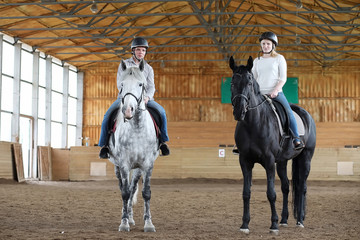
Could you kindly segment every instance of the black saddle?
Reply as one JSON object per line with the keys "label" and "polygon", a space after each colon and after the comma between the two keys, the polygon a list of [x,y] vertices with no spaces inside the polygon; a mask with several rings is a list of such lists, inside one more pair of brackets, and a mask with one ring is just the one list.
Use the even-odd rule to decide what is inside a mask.
{"label": "black saddle", "polygon": [[276,112],[280,118],[281,126],[285,135],[289,135],[291,134],[290,125],[290,120],[285,108],[280,102],[274,99],[270,99],[272,100],[272,103],[275,108]]}

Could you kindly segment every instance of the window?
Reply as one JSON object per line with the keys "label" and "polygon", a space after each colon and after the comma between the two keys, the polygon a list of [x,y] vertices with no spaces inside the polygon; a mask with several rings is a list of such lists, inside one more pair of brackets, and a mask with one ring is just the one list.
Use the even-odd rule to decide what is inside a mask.
{"label": "window", "polygon": [[45,120],[41,119],[38,119],[38,143],[36,143],[40,146],[45,146]]}
{"label": "window", "polygon": [[39,61],[39,86],[46,87],[46,60],[44,58],[40,58]]}
{"label": "window", "polygon": [[3,53],[2,60],[3,58],[2,64],[2,68],[3,74],[5,74],[13,77],[14,75],[14,46],[6,42],[3,42]]}
{"label": "window", "polygon": [[74,71],[69,71],[69,95],[76,98],[77,96],[77,73],[73,72]]}
{"label": "window", "polygon": [[12,112],[13,110],[13,78],[8,77],[6,76],[2,76],[2,80],[1,99],[1,110],[6,111]]}
{"label": "window", "polygon": [[52,122],[51,125],[51,147],[56,148],[61,148],[62,138],[62,125],[60,123]]}
{"label": "window", "polygon": [[67,147],[75,146],[76,144],[76,126],[73,126],[69,125],[68,128],[68,140]]}
{"label": "window", "polygon": [[1,141],[6,141],[11,142],[11,128],[12,118],[12,114],[4,112],[1,112],[1,135],[0,137]]}
{"label": "window", "polygon": [[70,97],[68,99],[68,124],[76,125],[76,121],[77,107],[77,99]]}
{"label": "window", "polygon": [[58,65],[53,63],[52,66],[52,90],[62,93],[63,91],[63,69],[62,67]]}
{"label": "window", "polygon": [[24,50],[22,50],[21,53],[21,80],[27,81],[28,82],[32,82],[33,74],[33,54],[30,53]]}
{"label": "window", "polygon": [[51,114],[51,120],[53,121],[62,122],[62,109],[63,95],[59,93],[55,92],[52,92],[52,96],[51,109],[52,109]]}
{"label": "window", "polygon": [[38,98],[38,117],[41,118],[45,118],[46,102],[46,92],[45,88],[39,87]]}
{"label": "window", "polygon": [[32,84],[25,82],[21,82],[20,95],[20,114],[23,114],[31,116],[32,112]]}

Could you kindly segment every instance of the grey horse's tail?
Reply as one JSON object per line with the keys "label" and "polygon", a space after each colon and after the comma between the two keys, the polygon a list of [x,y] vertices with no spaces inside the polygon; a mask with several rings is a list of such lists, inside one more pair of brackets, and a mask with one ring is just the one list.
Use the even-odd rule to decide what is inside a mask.
{"label": "grey horse's tail", "polygon": [[136,188],[136,189],[134,193],[133,194],[132,204],[135,205],[136,205],[137,201],[138,187],[138,182]]}

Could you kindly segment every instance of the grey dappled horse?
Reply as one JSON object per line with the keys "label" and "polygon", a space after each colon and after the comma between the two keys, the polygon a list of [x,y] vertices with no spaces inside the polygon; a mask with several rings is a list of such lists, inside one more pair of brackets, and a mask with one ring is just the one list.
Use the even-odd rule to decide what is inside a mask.
{"label": "grey dappled horse", "polygon": [[292,158],[293,207],[293,211],[297,226],[303,227],[303,222],[305,218],[306,196],[307,188],[306,182],[310,171],[310,166],[316,143],[316,132],[314,120],[307,111],[300,107],[295,105],[291,105],[292,110],[301,117],[304,127],[304,135],[300,137],[306,146],[300,150],[294,150],[292,143],[292,139],[286,141],[290,144],[282,145],[282,137],[279,133],[279,126],[277,118],[271,106],[265,96],[260,93],[260,89],[258,84],[254,78],[252,72],[253,62],[250,56],[246,66],[243,65],[237,66],[232,56],[228,62],[233,72],[231,84],[231,96],[233,107],[234,118],[238,121],[235,131],[235,141],[240,153],[239,160],[243,175],[243,202],[244,206],[243,213],[243,221],[240,231],[245,233],[249,233],[250,212],[249,210],[251,190],[252,172],[255,162],[260,164],[266,169],[267,183],[267,197],[270,203],[271,209],[271,224],[270,231],[274,233],[278,233],[278,217],[275,207],[276,196],[274,184],[276,170],[281,181],[281,188],[283,195],[283,207],[280,224],[287,225],[288,215],[288,206],[289,180],[287,176],[287,161]]}
{"label": "grey dappled horse", "polygon": [[142,195],[144,199],[144,219],[145,223],[144,228],[144,232],[155,232],[155,228],[152,223],[150,209],[150,200],[151,196],[150,183],[154,162],[159,155],[158,146],[158,142],[152,117],[145,107],[145,103],[143,98],[146,84],[146,80],[142,72],[144,68],[144,63],[142,60],[139,67],[133,67],[127,68],[125,63],[122,60],[121,66],[124,71],[122,75],[122,87],[121,93],[122,99],[118,113],[115,132],[110,140],[109,148],[110,150],[110,160],[115,166],[115,172],[118,179],[123,201],[122,218],[118,231],[130,231],[130,224],[135,225],[132,207],[136,202],[136,197],[139,178],[143,177],[143,186]]}

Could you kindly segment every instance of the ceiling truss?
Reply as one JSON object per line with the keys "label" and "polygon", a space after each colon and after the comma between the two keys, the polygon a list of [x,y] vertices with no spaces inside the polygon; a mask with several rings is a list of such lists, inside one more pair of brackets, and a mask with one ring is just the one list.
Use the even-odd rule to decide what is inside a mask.
{"label": "ceiling truss", "polygon": [[[288,61],[313,61],[322,66],[342,64],[344,61],[358,63],[360,59],[360,24],[359,15],[360,3],[355,0],[286,0],[282,1],[274,0],[165,0],[131,0],[95,1],[98,11],[94,14],[90,9],[94,1],[38,0],[0,0],[0,31],[13,37],[16,41],[20,41],[59,59],[81,68],[101,62],[116,62],[129,56],[129,46],[134,36],[145,36],[151,45],[148,56],[152,62],[202,62],[225,61],[233,54],[242,59],[249,55],[257,55],[259,48],[257,39],[261,32],[270,30],[277,34],[280,42],[278,51],[289,55]],[[192,59],[178,57],[191,54]]]}

